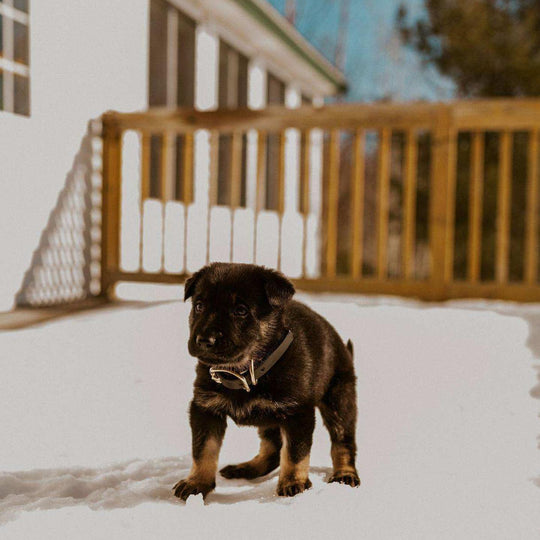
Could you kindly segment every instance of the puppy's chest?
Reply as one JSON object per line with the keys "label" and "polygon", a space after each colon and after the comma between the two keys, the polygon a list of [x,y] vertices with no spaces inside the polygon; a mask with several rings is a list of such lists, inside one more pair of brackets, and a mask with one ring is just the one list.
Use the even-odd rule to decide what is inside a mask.
{"label": "puppy's chest", "polygon": [[212,391],[197,392],[196,400],[199,405],[210,410],[216,414],[223,414],[228,416],[234,420],[236,424],[245,425],[263,425],[281,420],[291,413],[296,404],[293,400],[283,399],[276,400],[266,396],[231,395]]}

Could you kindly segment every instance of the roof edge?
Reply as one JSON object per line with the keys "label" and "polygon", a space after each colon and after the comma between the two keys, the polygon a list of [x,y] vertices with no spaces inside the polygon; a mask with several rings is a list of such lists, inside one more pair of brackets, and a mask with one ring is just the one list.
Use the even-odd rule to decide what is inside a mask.
{"label": "roof edge", "polygon": [[283,41],[292,50],[305,61],[314,68],[317,72],[334,85],[338,92],[344,92],[347,88],[347,81],[343,73],[329,61],[318,51],[283,17],[269,4],[260,0],[232,0],[260,23]]}

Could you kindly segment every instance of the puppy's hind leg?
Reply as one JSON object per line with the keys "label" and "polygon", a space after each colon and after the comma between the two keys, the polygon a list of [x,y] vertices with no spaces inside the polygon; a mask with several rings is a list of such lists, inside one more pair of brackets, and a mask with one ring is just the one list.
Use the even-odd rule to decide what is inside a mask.
{"label": "puppy's hind leg", "polygon": [[355,380],[354,375],[339,374],[334,377],[328,390],[319,406],[324,423],[329,432],[331,440],[331,454],[333,465],[333,473],[328,482],[336,482],[349,485],[353,487],[360,485],[360,479],[355,467],[356,449],[355,435],[357,407],[356,403]]}
{"label": "puppy's hind leg", "polygon": [[253,479],[267,474],[278,467],[280,458],[280,451],[282,444],[280,429],[276,427],[270,428],[259,428],[259,435],[261,439],[259,452],[254,458],[249,461],[234,465],[227,466],[220,470],[220,474],[226,478],[238,478]]}

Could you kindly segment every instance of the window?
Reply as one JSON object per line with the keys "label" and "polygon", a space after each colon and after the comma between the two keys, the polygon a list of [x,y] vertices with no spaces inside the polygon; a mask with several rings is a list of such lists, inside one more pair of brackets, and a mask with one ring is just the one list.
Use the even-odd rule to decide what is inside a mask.
{"label": "window", "polygon": [[[151,0],[150,8],[149,65],[149,106],[194,107],[195,83],[195,42],[196,22],[164,0]],[[161,193],[162,155],[162,136],[152,136],[150,144],[150,197],[163,198],[167,195]],[[183,192],[183,161],[184,137],[178,136],[171,150],[173,157],[171,161],[174,178],[172,198],[181,201]]]}
{"label": "window", "polygon": [[[246,108],[248,99],[248,58],[221,39],[219,49],[219,86],[218,107],[223,108]],[[217,195],[217,205],[228,205],[235,203],[241,206],[246,206],[246,157],[247,145],[246,134],[242,136],[240,191],[238,201],[232,201],[232,185],[231,176],[232,154],[232,135],[225,134],[219,136]]]}
{"label": "window", "polygon": [[[280,147],[280,134],[269,134],[267,138],[266,180],[265,185],[265,208],[271,210],[279,210],[279,204]],[[267,83],[267,105],[285,105],[285,83],[280,80],[272,74],[268,72]]]}
{"label": "window", "polygon": [[11,112],[18,114],[29,116],[30,112],[30,61],[29,38],[29,0],[0,0],[0,110]]}

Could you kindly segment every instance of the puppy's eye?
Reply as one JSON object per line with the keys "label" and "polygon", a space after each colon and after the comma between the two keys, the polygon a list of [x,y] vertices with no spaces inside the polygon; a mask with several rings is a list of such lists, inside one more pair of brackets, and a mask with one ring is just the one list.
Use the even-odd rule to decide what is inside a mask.
{"label": "puppy's eye", "polygon": [[239,317],[243,317],[247,316],[248,312],[248,310],[246,306],[242,305],[237,305],[234,310],[234,314]]}
{"label": "puppy's eye", "polygon": [[195,304],[194,308],[196,313],[200,313],[203,311],[204,307],[204,306],[203,302],[199,301],[198,300]]}

